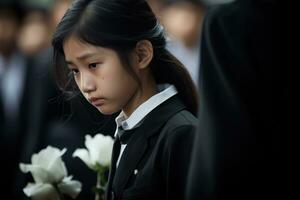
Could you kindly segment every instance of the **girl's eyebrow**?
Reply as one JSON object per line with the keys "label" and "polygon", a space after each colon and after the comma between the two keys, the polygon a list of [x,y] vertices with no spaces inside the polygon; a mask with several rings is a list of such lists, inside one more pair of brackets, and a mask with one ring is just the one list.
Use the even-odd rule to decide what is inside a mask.
{"label": "girl's eyebrow", "polygon": [[[85,60],[96,55],[95,53],[86,53],[84,54],[83,54],[76,59],[80,60]],[[66,61],[67,64],[71,64],[72,66],[73,62],[72,61],[66,60]]]}
{"label": "girl's eyebrow", "polygon": [[74,64],[70,61],[66,60],[67,65],[68,64],[72,64],[70,65]]}
{"label": "girl's eyebrow", "polygon": [[84,53],[86,54],[82,54],[82,55],[78,57],[78,60],[86,60],[86,59],[96,55],[95,53]]}
{"label": "girl's eyebrow", "polygon": [[[83,54],[76,58],[79,60],[84,60],[91,57],[95,55],[94,53],[87,53]],[[66,63],[69,64],[73,64],[73,62],[69,60],[66,60]]]}

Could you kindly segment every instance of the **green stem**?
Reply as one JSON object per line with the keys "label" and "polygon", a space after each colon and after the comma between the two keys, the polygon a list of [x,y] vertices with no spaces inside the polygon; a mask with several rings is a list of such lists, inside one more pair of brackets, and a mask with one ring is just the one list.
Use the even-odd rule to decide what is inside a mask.
{"label": "green stem", "polygon": [[[100,189],[101,187],[101,173],[99,172],[97,172],[97,177],[96,188],[97,190]],[[101,200],[101,196],[99,192],[97,191],[96,192],[95,200]]]}

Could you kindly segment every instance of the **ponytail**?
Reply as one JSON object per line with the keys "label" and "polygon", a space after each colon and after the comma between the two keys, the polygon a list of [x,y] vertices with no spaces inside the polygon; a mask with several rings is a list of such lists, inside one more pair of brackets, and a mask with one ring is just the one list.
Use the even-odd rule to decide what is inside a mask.
{"label": "ponytail", "polygon": [[178,94],[180,98],[183,102],[189,111],[196,116],[198,109],[198,96],[196,87],[189,73],[182,63],[173,55],[167,50],[165,48],[156,50],[151,65],[152,72],[155,79],[158,84],[165,83],[173,84],[176,88],[178,90]]}

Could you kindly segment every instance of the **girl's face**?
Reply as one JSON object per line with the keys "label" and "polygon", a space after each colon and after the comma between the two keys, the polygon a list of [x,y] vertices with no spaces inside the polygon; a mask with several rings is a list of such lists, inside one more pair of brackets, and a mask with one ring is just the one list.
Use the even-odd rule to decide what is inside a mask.
{"label": "girl's face", "polygon": [[73,72],[75,81],[85,98],[99,110],[102,114],[112,114],[119,111],[126,106],[131,99],[137,92],[139,88],[137,82],[128,73],[122,65],[118,55],[115,51],[110,49],[96,46],[82,42],[73,35],[64,42],[63,47],[66,61],[70,70]]}

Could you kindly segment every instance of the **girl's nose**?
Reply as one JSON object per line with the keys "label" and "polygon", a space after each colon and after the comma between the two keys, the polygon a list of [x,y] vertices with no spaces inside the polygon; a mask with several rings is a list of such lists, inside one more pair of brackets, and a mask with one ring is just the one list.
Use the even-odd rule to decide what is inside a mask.
{"label": "girl's nose", "polygon": [[81,89],[83,93],[90,93],[96,90],[96,85],[92,77],[88,75],[82,75],[81,78]]}

